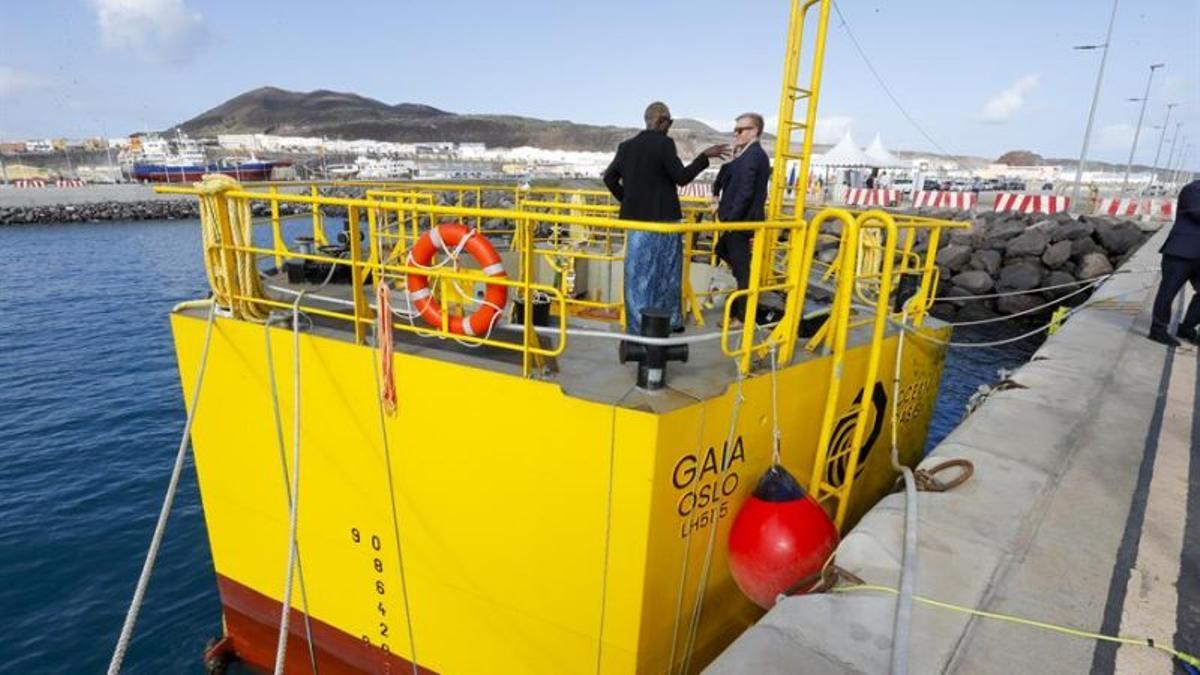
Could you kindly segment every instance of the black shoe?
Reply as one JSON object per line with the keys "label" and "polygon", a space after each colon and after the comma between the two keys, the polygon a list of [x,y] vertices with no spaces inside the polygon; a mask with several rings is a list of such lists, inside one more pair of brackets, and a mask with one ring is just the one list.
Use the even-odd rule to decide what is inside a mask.
{"label": "black shoe", "polygon": [[1200,346],[1200,332],[1198,332],[1196,328],[1188,329],[1179,326],[1176,331],[1176,337],[1184,341]]}
{"label": "black shoe", "polygon": [[685,330],[685,326],[680,325],[682,326],[677,326],[672,328],[671,331],[672,333],[677,334],[683,333]]}
{"label": "black shoe", "polygon": [[757,325],[770,325],[778,323],[783,318],[784,311],[772,308],[767,308],[765,309],[760,309],[757,313]]}
{"label": "black shoe", "polygon": [[1178,347],[1182,344],[1176,339],[1170,335],[1164,330],[1151,330],[1148,335],[1149,339],[1169,347]]}

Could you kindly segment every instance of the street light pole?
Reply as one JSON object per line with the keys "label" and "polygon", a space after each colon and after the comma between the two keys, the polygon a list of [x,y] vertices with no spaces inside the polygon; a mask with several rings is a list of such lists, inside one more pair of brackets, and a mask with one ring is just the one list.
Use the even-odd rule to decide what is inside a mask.
{"label": "street light pole", "polygon": [[1175,130],[1165,166],[1169,175],[1171,175],[1173,171],[1173,162],[1175,155],[1176,146],[1181,132],[1182,122],[1177,122]]}
{"label": "street light pole", "polygon": [[[1119,0],[1114,0],[1105,40],[1102,46],[1104,50],[1100,64],[1084,136],[1081,153],[1077,168],[1072,194],[1072,203],[1078,205],[1081,179],[1086,160],[1087,152],[1100,90],[1111,37]],[[1075,49],[1096,49],[1097,45],[1086,45]]]}
{"label": "street light pole", "polygon": [[1160,157],[1163,144],[1165,140],[1165,135],[1168,127],[1172,109],[1179,105],[1176,103],[1171,103],[1167,105],[1167,113],[1162,127],[1162,131],[1160,135],[1160,139],[1153,162],[1153,179],[1156,183],[1159,179],[1158,172],[1158,161]]}
{"label": "street light pole", "polygon": [[1133,160],[1135,155],[1142,123],[1144,119],[1144,115],[1147,104],[1152,80],[1155,72],[1158,68],[1162,68],[1165,64],[1151,64],[1146,87],[1144,94],[1133,141],[1122,184],[1121,192],[1123,197],[1127,188]]}
{"label": "street light pole", "polygon": [[1185,165],[1187,158],[1190,153],[1191,146],[1187,142],[1188,140],[1185,136],[1184,145],[1181,146],[1181,150],[1177,168],[1175,170],[1172,174],[1172,184],[1178,184],[1181,182],[1182,177],[1186,175]]}

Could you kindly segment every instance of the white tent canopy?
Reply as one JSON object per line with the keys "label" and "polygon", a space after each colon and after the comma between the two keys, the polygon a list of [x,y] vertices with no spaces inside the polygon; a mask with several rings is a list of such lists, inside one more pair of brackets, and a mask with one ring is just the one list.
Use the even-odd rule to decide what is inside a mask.
{"label": "white tent canopy", "polygon": [[818,158],[814,158],[814,163],[829,167],[872,167],[881,166],[878,162],[860,149],[853,139],[848,130],[840,141],[831,149]]}
{"label": "white tent canopy", "polygon": [[871,166],[876,166],[882,168],[897,168],[905,166],[904,163],[894,156],[891,152],[886,149],[881,140],[881,135],[877,132],[872,143],[865,151],[866,156],[876,163]]}

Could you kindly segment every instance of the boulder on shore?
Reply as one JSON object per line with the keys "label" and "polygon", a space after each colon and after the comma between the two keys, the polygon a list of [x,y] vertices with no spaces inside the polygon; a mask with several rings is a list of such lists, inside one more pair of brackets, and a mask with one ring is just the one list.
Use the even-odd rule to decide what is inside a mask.
{"label": "boulder on shore", "polygon": [[996,306],[998,311],[1003,314],[1015,314],[1029,311],[1038,306],[1044,304],[1045,301],[1036,295],[1026,294],[1004,296],[997,299]]}
{"label": "boulder on shore", "polygon": [[992,277],[998,274],[1001,268],[1002,256],[1000,252],[992,249],[983,249],[977,251],[973,254],[968,266],[970,269],[986,271]]}
{"label": "boulder on shore", "polygon": [[1071,258],[1072,250],[1072,242],[1068,240],[1062,240],[1048,246],[1042,255],[1041,259],[1044,265],[1051,269],[1058,269]]}
{"label": "boulder on shore", "polygon": [[1024,261],[1008,265],[1001,270],[997,287],[1000,291],[1021,290],[1030,290],[1036,288],[1041,281],[1042,271],[1039,265],[1029,262]]}
{"label": "boulder on shore", "polygon": [[1083,256],[1076,274],[1076,278],[1082,280],[1091,279],[1108,274],[1113,273],[1113,267],[1108,258],[1103,253],[1095,252]]}
{"label": "boulder on shore", "polygon": [[1132,250],[1144,240],[1145,234],[1134,223],[1124,222],[1098,225],[1095,232],[1096,237],[1106,250],[1115,255],[1122,255]]}
{"label": "boulder on shore", "polygon": [[1035,229],[1031,228],[1007,242],[1005,250],[1008,257],[1028,256],[1040,256],[1046,248],[1049,238],[1044,229]]}
{"label": "boulder on shore", "polygon": [[959,273],[950,280],[953,285],[966,291],[972,295],[982,295],[988,293],[994,286],[994,281],[990,275],[985,271],[979,270],[970,270]]}
{"label": "boulder on shore", "polygon": [[952,244],[941,249],[936,256],[936,262],[954,272],[958,272],[964,269],[970,261],[972,256],[972,251],[970,246],[956,244]]}

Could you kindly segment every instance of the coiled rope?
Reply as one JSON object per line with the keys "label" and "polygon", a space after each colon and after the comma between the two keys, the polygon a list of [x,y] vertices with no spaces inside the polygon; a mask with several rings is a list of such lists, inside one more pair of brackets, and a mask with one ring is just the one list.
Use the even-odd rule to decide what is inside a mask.
{"label": "coiled rope", "polygon": [[198,408],[199,398],[205,372],[216,312],[216,301],[209,301],[205,333],[196,380],[189,411],[181,437],[167,490],[139,578],[107,671],[108,675],[119,674],[140,611],[161,544],[177,490],[189,442],[191,430]]}
{"label": "coiled rope", "polygon": [[[255,300],[265,298],[255,255],[246,249],[252,246],[252,216],[249,200],[230,200],[223,195],[227,191],[240,189],[241,185],[231,177],[220,174],[210,174],[194,185],[199,193],[201,229],[206,273],[218,304],[230,310],[235,317],[264,322],[270,313],[270,307]],[[229,221],[228,227],[232,241],[224,241],[220,218],[223,201]],[[234,270],[227,269],[226,253],[232,256]]]}

